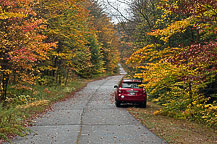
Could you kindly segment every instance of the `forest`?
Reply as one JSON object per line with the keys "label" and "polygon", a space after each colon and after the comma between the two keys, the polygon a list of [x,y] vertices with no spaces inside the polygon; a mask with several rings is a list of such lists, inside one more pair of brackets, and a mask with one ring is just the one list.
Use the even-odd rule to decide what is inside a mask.
{"label": "forest", "polygon": [[131,77],[142,79],[143,85],[147,91],[149,100],[163,106],[160,110],[154,112],[155,115],[163,115],[173,117],[179,119],[184,119],[203,124],[210,127],[217,128],[217,29],[217,4],[215,0],[131,0],[128,11],[131,15],[130,19],[121,15],[124,19],[116,24],[112,22],[110,17],[106,14],[99,1],[89,0],[0,0],[0,119],[0,139],[7,139],[11,134],[24,135],[26,130],[24,126],[26,118],[28,114],[23,114],[27,111],[31,111],[35,106],[46,105],[56,98],[48,98],[53,89],[71,91],[72,87],[68,86],[73,81],[83,81],[80,79],[88,79],[108,74],[110,75],[118,73],[118,63],[120,62],[129,73]]}
{"label": "forest", "polygon": [[1,28],[1,64],[0,66],[1,76],[0,80],[1,84],[1,102],[14,95],[9,89],[10,86],[15,87],[20,90],[31,90],[32,92],[31,86],[37,83],[43,85],[49,84],[54,81],[57,84],[66,84],[69,79],[77,76],[85,78],[91,77],[92,75],[105,72],[109,72],[113,73],[116,69],[118,61],[119,54],[117,49],[118,45],[117,37],[108,17],[102,13],[100,11],[94,3],[87,1],[78,1],[74,0],[70,1],[65,0],[48,2],[49,1],[19,0],[21,1],[6,0],[2,0],[0,8]]}
{"label": "forest", "polygon": [[[51,88],[57,91],[62,89],[69,92],[75,87],[66,87],[71,81],[75,81],[79,84],[77,81],[82,81],[82,79],[87,79],[101,75],[117,73],[119,58],[118,46],[119,46],[118,36],[110,19],[103,11],[98,3],[90,0],[54,0],[50,1],[44,0],[0,0],[0,89],[0,138],[7,139],[8,134],[15,133],[19,135],[23,135],[23,121],[26,117],[24,113],[28,109],[33,109],[34,106],[45,105],[51,101],[46,97],[52,92]],[[53,97],[52,100],[57,98]]]}
{"label": "forest", "polygon": [[122,22],[118,24],[124,32],[121,38],[122,42],[122,46],[120,50],[121,54],[121,61],[126,62],[126,66],[130,69],[132,77],[142,79],[150,100],[162,106],[162,108],[154,113],[180,119],[185,119],[207,125],[212,127],[217,128],[217,68],[217,25],[216,21],[217,11],[217,4],[215,0],[155,0],[151,1],[147,0],[136,0],[131,3],[130,7],[133,17],[126,22]]}

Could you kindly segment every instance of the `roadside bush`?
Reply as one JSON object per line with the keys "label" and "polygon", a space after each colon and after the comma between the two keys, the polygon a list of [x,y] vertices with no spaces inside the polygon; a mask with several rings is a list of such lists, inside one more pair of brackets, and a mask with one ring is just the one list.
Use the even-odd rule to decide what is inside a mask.
{"label": "roadside bush", "polygon": [[200,123],[206,124],[208,126],[217,129],[217,108],[215,100],[212,104],[207,103],[209,102],[209,98],[195,92],[194,91],[192,95],[187,91],[182,90],[184,89],[180,89],[180,92],[176,91],[174,91],[175,87],[170,91],[160,95],[158,98],[152,99],[152,101],[163,106],[160,111],[157,111],[153,114],[158,115],[156,114],[166,115],[175,118],[182,119],[186,119]]}
{"label": "roadside bush", "polygon": [[15,134],[20,136],[24,136],[29,132],[27,128],[23,127],[23,121],[25,118],[25,113],[24,113],[16,108],[14,107],[3,107],[2,103],[1,105],[0,103],[0,112],[1,110],[0,117],[0,139],[8,140],[8,135],[15,135]]}
{"label": "roadside bush", "polygon": [[36,100],[36,98],[34,98],[29,95],[22,95],[16,96],[16,95],[12,98],[8,98],[7,96],[6,101],[6,102],[10,104],[11,106],[11,104],[18,105],[30,103]]}

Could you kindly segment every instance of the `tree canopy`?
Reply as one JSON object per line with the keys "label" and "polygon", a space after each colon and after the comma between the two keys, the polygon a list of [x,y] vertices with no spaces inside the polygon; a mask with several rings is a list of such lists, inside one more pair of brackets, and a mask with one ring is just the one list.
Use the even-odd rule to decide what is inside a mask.
{"label": "tree canopy", "polygon": [[76,77],[89,78],[95,75],[105,73],[115,73],[119,59],[119,54],[117,49],[118,45],[118,38],[109,17],[101,10],[100,6],[97,2],[86,0],[79,1],[77,0],[52,0],[54,1],[40,0],[36,1],[32,0],[21,0],[17,1],[11,0],[1,0],[0,3],[0,48],[0,96],[1,102],[5,101],[8,97],[16,97],[16,94],[8,90],[8,88],[14,88],[22,90],[32,91],[32,86],[36,84],[46,85],[53,84],[66,84],[69,80]]}
{"label": "tree canopy", "polygon": [[136,41],[129,41],[137,50],[131,55],[127,61],[128,66],[135,68],[136,72],[135,77],[143,79],[144,85],[149,93],[149,98],[164,106],[161,110],[155,113],[168,115],[173,117],[189,119],[205,123],[208,125],[216,127],[216,113],[217,107],[216,103],[217,97],[216,89],[217,73],[217,61],[216,22],[217,6],[215,1],[211,0],[167,0],[153,1],[145,0],[139,1],[135,0],[135,4],[133,7],[135,12],[136,28],[131,34]]}

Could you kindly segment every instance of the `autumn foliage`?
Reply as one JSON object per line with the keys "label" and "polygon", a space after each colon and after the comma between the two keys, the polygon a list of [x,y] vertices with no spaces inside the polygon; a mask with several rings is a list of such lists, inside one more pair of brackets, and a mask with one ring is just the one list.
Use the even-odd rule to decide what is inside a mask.
{"label": "autumn foliage", "polygon": [[[36,84],[47,85],[56,83],[57,84],[65,84],[72,78],[77,76],[86,78],[98,74],[108,72],[113,73],[117,67],[118,53],[116,49],[118,45],[113,27],[108,17],[104,14],[96,20],[91,13],[91,9],[87,9],[92,5],[93,1],[61,0],[55,0],[51,1],[41,0],[37,1],[31,0],[21,0],[17,1],[13,0],[0,0],[0,57],[0,95],[1,102],[15,95],[9,91],[8,88],[16,88],[14,89],[33,91],[32,86]],[[94,24],[94,21],[99,21],[103,19],[103,23]]]}
{"label": "autumn foliage", "polygon": [[[118,38],[109,17],[102,11],[98,3],[91,0],[54,0],[50,1],[44,0],[0,0],[0,111],[0,138],[7,139],[5,134],[15,133],[22,136],[24,130],[22,121],[25,116],[23,112],[28,109],[42,105],[48,105],[50,99],[43,96],[51,93],[50,88],[53,87],[57,88],[63,86],[67,86],[72,79],[87,78],[104,74],[112,74],[117,72],[117,64],[119,60],[119,54],[117,50],[118,44]],[[67,88],[67,92],[74,88]]]}
{"label": "autumn foliage", "polygon": [[7,1],[3,0],[5,1],[1,1],[0,11],[1,11],[0,15],[1,35],[0,37],[1,41],[1,47],[0,51],[1,55],[0,59],[1,63],[0,64],[1,76],[0,80],[1,80],[0,86],[1,94],[1,100],[5,100],[7,93],[7,88],[10,81],[13,81],[17,88],[22,89],[30,89],[29,85],[34,84],[36,79],[36,72],[37,74],[36,67],[37,63],[43,60],[47,59],[47,52],[51,50],[55,47],[55,43],[46,43],[42,41],[47,37],[39,33],[46,27],[43,23],[45,19],[40,19],[36,18],[36,13],[32,10],[33,2],[29,1]]}
{"label": "autumn foliage", "polygon": [[155,114],[161,114],[173,117],[192,120],[204,123],[210,126],[217,127],[217,106],[216,99],[217,61],[216,22],[217,6],[215,1],[211,0],[180,0],[176,1],[172,0],[164,0],[155,3],[156,11],[161,11],[151,30],[145,34],[149,37],[153,37],[153,41],[145,43],[149,43],[131,55],[127,63],[138,70],[135,77],[143,79],[144,85],[148,91],[150,99],[164,106],[160,111],[155,112]]}

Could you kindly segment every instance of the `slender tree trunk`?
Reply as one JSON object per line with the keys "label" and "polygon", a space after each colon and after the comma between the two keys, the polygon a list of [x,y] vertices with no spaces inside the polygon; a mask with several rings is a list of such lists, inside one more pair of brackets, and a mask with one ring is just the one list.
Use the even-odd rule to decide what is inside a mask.
{"label": "slender tree trunk", "polygon": [[0,61],[1,63],[0,62],[2,69],[1,67],[2,73],[2,77],[1,82],[2,86],[0,94],[1,94],[0,101],[0,102],[4,102],[6,100],[7,94],[7,90],[9,79],[9,74],[5,72],[7,71],[5,70],[8,70],[9,63],[7,59],[7,52],[3,53],[0,53],[2,55],[0,56],[4,58]]}
{"label": "slender tree trunk", "polygon": [[[193,99],[192,86],[191,82],[189,82],[189,95],[191,107],[193,107]],[[190,110],[190,115],[193,119],[194,116],[192,112]]]}
{"label": "slender tree trunk", "polygon": [[61,84],[61,73],[59,73],[59,79],[58,83]]}
{"label": "slender tree trunk", "polygon": [[2,79],[2,84],[1,97],[0,102],[4,102],[6,100],[7,94],[7,90],[9,79],[9,75],[7,74],[3,74]]}
{"label": "slender tree trunk", "polygon": [[69,68],[66,73],[65,86],[67,85],[69,73]]}
{"label": "slender tree trunk", "polygon": [[189,84],[189,95],[191,106],[193,106],[192,102],[193,102],[192,90],[192,86],[190,81]]}
{"label": "slender tree trunk", "polygon": [[197,29],[197,42],[199,42],[200,38],[199,29]]}
{"label": "slender tree trunk", "polygon": [[17,83],[16,78],[16,72],[14,70],[13,80],[13,84],[16,84]]}

